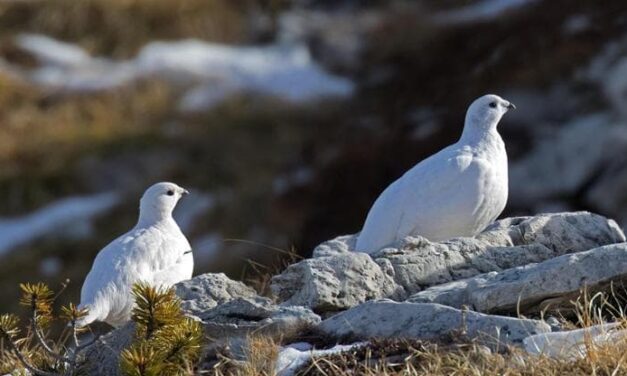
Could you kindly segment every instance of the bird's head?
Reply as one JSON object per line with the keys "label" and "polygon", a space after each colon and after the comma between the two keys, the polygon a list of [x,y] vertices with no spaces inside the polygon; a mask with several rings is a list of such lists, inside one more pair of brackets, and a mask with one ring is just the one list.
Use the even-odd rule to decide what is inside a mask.
{"label": "bird's head", "polygon": [[510,110],[516,108],[512,103],[496,95],[490,94],[477,98],[469,107],[466,115],[465,124],[465,128],[469,127],[485,131],[495,128],[498,123],[504,114]]}
{"label": "bird's head", "polygon": [[167,182],[161,182],[153,185],[146,190],[140,201],[140,221],[156,221],[170,217],[177,203],[181,197],[189,193],[187,190],[173,183]]}

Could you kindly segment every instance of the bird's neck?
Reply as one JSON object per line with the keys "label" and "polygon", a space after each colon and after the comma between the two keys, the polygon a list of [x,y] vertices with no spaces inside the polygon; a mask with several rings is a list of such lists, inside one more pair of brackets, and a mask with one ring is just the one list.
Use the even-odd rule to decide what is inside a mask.
{"label": "bird's neck", "polygon": [[174,219],[172,217],[171,212],[167,211],[161,211],[154,208],[144,208],[140,208],[140,213],[137,225],[137,227],[146,227],[158,225],[163,225],[168,226],[173,224],[175,225]]}
{"label": "bird's neck", "polygon": [[482,127],[475,124],[469,124],[469,120],[468,118],[459,141],[459,143],[470,146],[486,146],[488,145],[502,142],[501,137],[497,130],[498,121],[487,123],[484,122]]}

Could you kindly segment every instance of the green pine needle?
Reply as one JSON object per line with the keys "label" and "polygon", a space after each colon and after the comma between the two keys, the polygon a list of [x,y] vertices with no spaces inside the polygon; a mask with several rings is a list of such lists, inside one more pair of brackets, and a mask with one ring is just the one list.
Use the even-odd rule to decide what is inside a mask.
{"label": "green pine needle", "polygon": [[143,283],[134,284],[132,292],[135,298],[136,304],[132,314],[132,318],[137,327],[135,343],[128,349],[123,352],[120,364],[120,369],[125,376],[146,376],[156,374],[167,376],[191,375],[193,367],[200,358],[204,333],[200,323],[184,316],[180,306],[180,302],[173,288],[166,289],[153,287]]}

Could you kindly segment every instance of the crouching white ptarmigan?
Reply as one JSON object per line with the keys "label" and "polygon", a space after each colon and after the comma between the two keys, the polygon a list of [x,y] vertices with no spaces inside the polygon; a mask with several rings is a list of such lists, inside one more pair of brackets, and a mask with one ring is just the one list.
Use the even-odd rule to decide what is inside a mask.
{"label": "crouching white ptarmigan", "polygon": [[134,302],[131,292],[133,284],[141,281],[151,285],[168,287],[180,281],[191,278],[193,270],[193,257],[190,244],[171,215],[180,198],[189,192],[173,183],[161,182],[149,187],[141,198],[138,223],[132,230],[113,241],[98,253],[82,287],[80,308],[88,308],[89,314],[77,324],[83,326],[96,321],[103,321],[117,328],[129,321]]}
{"label": "crouching white ptarmigan", "polygon": [[485,95],[474,101],[468,109],[462,134],[458,142],[423,160],[384,190],[371,208],[356,244],[356,251],[372,253],[407,236],[419,235],[433,241],[441,241],[460,236],[474,236],[497,218],[505,207],[508,194],[508,175],[507,156],[504,143],[497,131],[497,126],[502,116],[510,109],[515,109],[514,105],[496,95]]}

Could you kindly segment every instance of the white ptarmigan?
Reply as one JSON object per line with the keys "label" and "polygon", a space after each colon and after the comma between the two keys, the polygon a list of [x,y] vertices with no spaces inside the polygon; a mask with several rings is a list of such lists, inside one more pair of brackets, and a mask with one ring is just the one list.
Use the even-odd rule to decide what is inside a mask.
{"label": "white ptarmigan", "polygon": [[113,241],[98,253],[82,287],[80,308],[88,308],[89,314],[78,323],[83,326],[95,321],[103,321],[117,328],[129,321],[134,302],[131,292],[133,284],[141,281],[156,286],[171,286],[177,282],[191,278],[193,270],[193,257],[190,244],[173,218],[172,213],[179,199],[188,192],[174,183],[162,182],[149,187],[140,200],[139,220],[132,230]]}
{"label": "white ptarmigan", "polygon": [[514,105],[496,95],[485,95],[475,100],[468,109],[462,134],[458,142],[447,147],[417,164],[384,190],[371,208],[356,244],[356,251],[372,253],[409,235],[419,235],[433,241],[440,241],[460,236],[474,236],[497,218],[504,209],[508,194],[508,173],[507,156],[503,140],[497,131],[497,126],[502,116],[510,109],[515,109]]}

